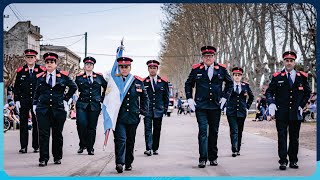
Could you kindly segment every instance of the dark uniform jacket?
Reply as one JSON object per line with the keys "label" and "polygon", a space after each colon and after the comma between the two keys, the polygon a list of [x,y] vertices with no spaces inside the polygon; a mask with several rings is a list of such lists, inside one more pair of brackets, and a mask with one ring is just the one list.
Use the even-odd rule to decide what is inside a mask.
{"label": "dark uniform jacket", "polygon": [[[105,95],[105,90],[107,87],[107,83],[102,75],[102,74],[97,73],[93,72],[92,75],[93,80],[92,84],[89,84],[88,78],[86,74],[85,73],[81,73],[77,75],[75,82],[78,86],[78,90],[80,94],[76,104],[76,108],[86,109],[89,104],[92,111],[100,111],[101,109],[101,104],[99,103],[102,103]],[[101,88],[103,88],[102,94],[101,92]]]}
{"label": "dark uniform jacket", "polygon": [[[64,105],[63,101],[68,101],[70,99],[77,89],[77,85],[68,77],[68,73],[63,71],[56,70],[56,83],[54,87],[50,87],[47,83],[46,81],[46,77],[47,71],[37,75],[38,78],[37,83],[36,90],[33,102],[33,105],[37,105],[37,113],[38,111],[44,113],[46,113],[47,112],[49,108],[53,108],[54,111],[64,110]],[[67,93],[65,93],[65,90],[67,86],[69,89]]]}
{"label": "dark uniform jacket", "polygon": [[[185,83],[185,90],[187,99],[192,98],[192,89],[196,85],[195,101],[197,105],[196,104],[196,109],[220,109],[219,101],[223,97],[227,99],[230,97],[233,87],[233,82],[224,65],[222,64],[214,63],[214,71],[213,76],[211,80],[209,79],[208,74],[203,63],[198,64],[194,64],[187,80]],[[225,86],[222,92],[222,85],[225,81]]]}
{"label": "dark uniform jacket", "polygon": [[246,109],[249,109],[253,101],[254,97],[252,92],[248,84],[244,82],[241,82],[241,90],[240,94],[239,94],[233,90],[231,95],[227,102],[227,107],[226,112],[227,116],[244,117],[246,117],[247,113],[246,114]]}
{"label": "dark uniform jacket", "polygon": [[137,76],[135,76],[135,78],[130,87],[122,103],[118,116],[117,123],[132,124],[137,124],[141,121],[139,115],[141,114],[145,116],[149,113],[148,112],[149,101],[147,92],[143,84],[143,79]]}
{"label": "dark uniform jacket", "polygon": [[297,71],[294,83],[290,89],[288,77],[284,69],[283,71],[274,73],[270,84],[266,91],[266,95],[267,101],[269,105],[273,103],[276,105],[277,109],[275,116],[277,120],[287,119],[290,120],[303,120],[299,113],[298,109],[299,105],[302,109],[305,106],[310,96],[311,91],[307,79],[308,74],[301,71]]}
{"label": "dark uniform jacket", "polygon": [[30,78],[29,69],[27,65],[25,65],[20,67],[16,70],[17,74],[15,82],[13,91],[14,93],[14,100],[16,101],[20,101],[20,104],[25,107],[31,108],[36,87],[37,78],[36,75],[46,70],[46,68],[37,64],[35,64],[32,75]]}
{"label": "dark uniform jacket", "polygon": [[146,77],[144,81],[144,85],[147,91],[149,99],[149,111],[148,116],[156,118],[160,118],[167,112],[169,103],[169,93],[168,82],[166,79],[162,78],[159,76],[157,76],[157,83],[155,87],[155,91],[154,92],[152,86],[151,81],[149,76],[147,77]]}

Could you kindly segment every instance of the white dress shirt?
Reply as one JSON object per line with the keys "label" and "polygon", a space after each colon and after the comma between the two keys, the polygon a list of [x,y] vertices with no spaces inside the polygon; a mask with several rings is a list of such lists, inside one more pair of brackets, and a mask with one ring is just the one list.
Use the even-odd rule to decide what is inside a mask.
{"label": "white dress shirt", "polygon": [[[294,69],[290,72],[290,77],[291,77],[293,84],[295,81],[296,75],[296,71]],[[288,79],[288,72],[285,70],[287,77]]]}
{"label": "white dress shirt", "polygon": [[56,70],[55,70],[51,73],[47,72],[46,78],[46,82],[49,84],[50,73],[51,75],[52,73],[52,87],[54,87],[56,83]]}

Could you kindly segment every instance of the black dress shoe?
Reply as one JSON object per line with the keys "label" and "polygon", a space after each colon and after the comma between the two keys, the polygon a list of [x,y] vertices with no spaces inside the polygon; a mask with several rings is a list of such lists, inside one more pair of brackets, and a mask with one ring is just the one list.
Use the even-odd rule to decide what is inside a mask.
{"label": "black dress shoe", "polygon": [[211,161],[210,162],[210,166],[217,166],[218,165],[217,160],[218,159]]}
{"label": "black dress shoe", "polygon": [[146,154],[147,156],[151,156],[152,154],[151,150],[147,150],[143,153]]}
{"label": "black dress shoe", "polygon": [[132,166],[130,165],[125,165],[125,170],[127,171],[131,171],[132,170]]}
{"label": "black dress shoe", "polygon": [[240,151],[238,151],[237,154],[237,156],[240,156]]}
{"label": "black dress shoe", "polygon": [[235,153],[234,151],[232,154],[232,157],[236,157],[237,155],[236,151]]}
{"label": "black dress shoe", "polygon": [[84,147],[85,148],[80,147],[78,150],[78,154],[84,153],[83,152],[83,150],[87,149]]}
{"label": "black dress shoe", "polygon": [[280,163],[279,169],[282,170],[286,170],[287,163]]}
{"label": "black dress shoe", "polygon": [[153,155],[158,155],[158,153],[159,155],[158,150],[154,150],[156,151],[153,151]]}
{"label": "black dress shoe", "polygon": [[294,169],[298,169],[299,167],[297,164],[297,162],[290,162],[289,167]]}
{"label": "black dress shoe", "polygon": [[94,149],[90,149],[92,150],[88,150],[88,155],[94,155]]}
{"label": "black dress shoe", "polygon": [[19,151],[19,153],[27,153],[27,148],[21,148]]}
{"label": "black dress shoe", "polygon": [[42,167],[47,166],[47,161],[40,161],[39,163],[39,167]]}
{"label": "black dress shoe", "polygon": [[57,160],[56,161],[55,159],[54,164],[61,164],[61,159]]}
{"label": "black dress shoe", "polygon": [[199,168],[205,168],[206,164],[206,161],[200,161],[198,165]]}
{"label": "black dress shoe", "polygon": [[117,164],[116,167],[116,169],[118,173],[122,173],[123,171],[123,165],[119,164]]}
{"label": "black dress shoe", "polygon": [[37,153],[39,152],[39,148],[34,148],[34,151],[32,152]]}

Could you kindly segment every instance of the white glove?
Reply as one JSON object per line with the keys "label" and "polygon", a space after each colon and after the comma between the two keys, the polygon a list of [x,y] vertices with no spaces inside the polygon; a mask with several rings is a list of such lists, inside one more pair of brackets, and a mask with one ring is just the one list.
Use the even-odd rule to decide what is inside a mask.
{"label": "white glove", "polygon": [[191,110],[194,111],[195,111],[195,105],[196,105],[195,101],[191,98],[187,100],[188,103]]}
{"label": "white glove", "polygon": [[298,109],[301,116],[303,115],[303,110],[299,105]]}
{"label": "white glove", "polygon": [[72,98],[70,98],[68,102],[68,105],[71,105],[72,101]]}
{"label": "white glove", "polygon": [[67,113],[68,111],[68,103],[65,101],[63,101],[64,105],[64,108]]}
{"label": "white glove", "polygon": [[36,116],[36,107],[38,106],[34,105],[33,106],[33,111]]}
{"label": "white glove", "polygon": [[276,115],[275,114],[275,112],[277,109],[276,105],[272,103],[272,104],[269,105],[269,114],[272,116]]}
{"label": "white glove", "polygon": [[140,117],[140,119],[144,119],[145,117],[145,116],[141,114]]}
{"label": "white glove", "polygon": [[18,112],[19,112],[20,107],[21,109],[20,101],[16,101],[15,104],[15,106]]}
{"label": "white glove", "polygon": [[222,97],[219,103],[220,103],[220,109],[223,109],[224,106],[227,100],[227,99]]}

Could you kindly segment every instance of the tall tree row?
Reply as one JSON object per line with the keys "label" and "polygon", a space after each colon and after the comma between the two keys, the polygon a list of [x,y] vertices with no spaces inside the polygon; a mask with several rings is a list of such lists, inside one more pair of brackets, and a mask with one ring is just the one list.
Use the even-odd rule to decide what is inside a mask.
{"label": "tall tree row", "polygon": [[250,83],[256,96],[260,91],[261,85],[268,84],[273,73],[282,69],[282,53],[287,50],[292,50],[297,52],[299,56],[299,68],[304,71],[309,73],[316,79],[315,66],[315,55],[316,15],[315,8],[309,4],[220,4],[216,3],[208,4],[163,4],[162,9],[165,18],[162,22],[162,47],[160,55],[160,60],[162,61],[161,74],[166,75],[178,90],[179,96],[184,94],[184,84],[190,71],[192,64],[200,62],[201,55],[200,48],[205,45],[214,45],[218,50],[216,62],[226,64],[229,70],[235,66],[240,66],[244,68],[245,72],[244,79]]}

